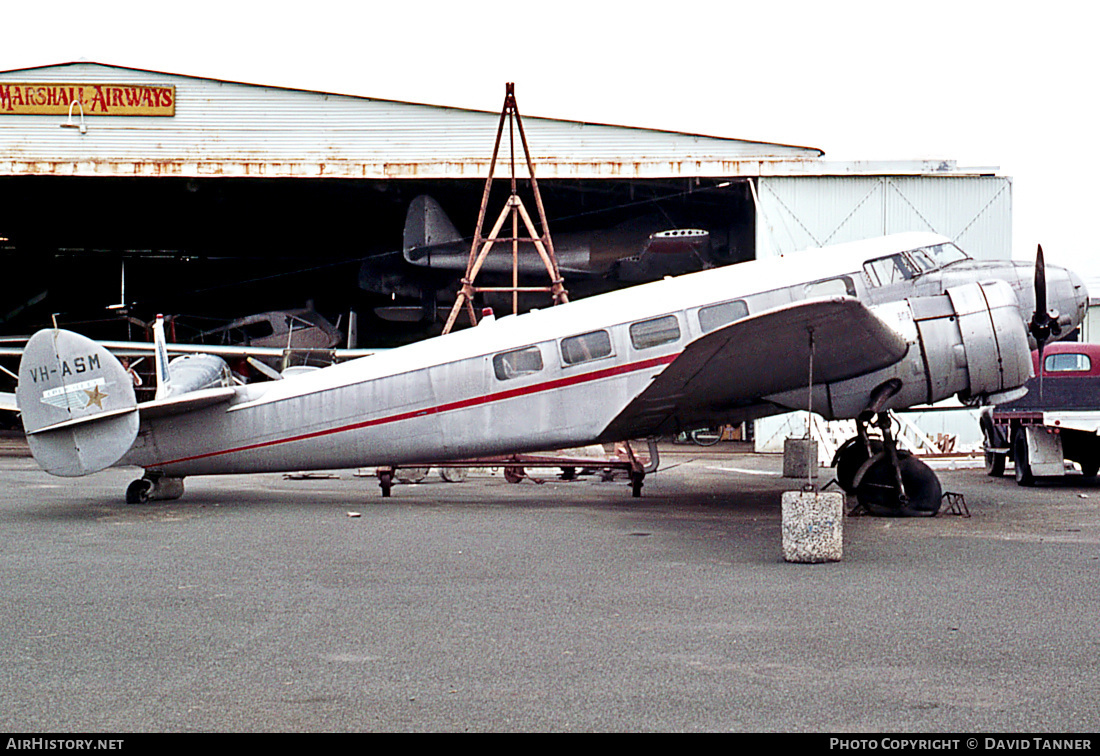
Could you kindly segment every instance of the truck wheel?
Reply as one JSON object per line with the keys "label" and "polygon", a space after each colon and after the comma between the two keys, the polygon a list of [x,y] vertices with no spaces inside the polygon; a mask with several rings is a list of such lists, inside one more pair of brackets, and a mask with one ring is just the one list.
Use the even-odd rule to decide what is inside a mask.
{"label": "truck wheel", "polygon": [[1035,485],[1035,478],[1031,470],[1028,449],[1026,429],[1020,428],[1017,432],[1014,441],[1014,450],[1015,478],[1017,485],[1027,487]]}
{"label": "truck wheel", "polygon": [[986,451],[984,454],[985,470],[986,474],[991,477],[1000,477],[1004,474],[1006,463],[1006,455],[994,452]]}
{"label": "truck wheel", "polygon": [[984,442],[986,449],[984,453],[985,473],[991,477],[999,477],[1003,476],[1005,468],[1007,454],[999,454],[987,450],[998,445],[996,442],[996,435],[991,422],[985,415],[981,420]]}
{"label": "truck wheel", "polygon": [[1082,476],[1091,481],[1095,478],[1098,472],[1100,472],[1100,459],[1089,459],[1091,460],[1079,462],[1082,470]]}

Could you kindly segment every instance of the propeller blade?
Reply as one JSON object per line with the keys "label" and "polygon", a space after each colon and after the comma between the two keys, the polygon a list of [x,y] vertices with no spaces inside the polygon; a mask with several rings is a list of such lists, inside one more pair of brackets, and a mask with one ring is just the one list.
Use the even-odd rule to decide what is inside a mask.
{"label": "propeller blade", "polygon": [[1037,248],[1034,284],[1035,308],[1029,329],[1036,340],[1038,355],[1038,370],[1039,398],[1041,403],[1043,396],[1043,386],[1044,348],[1051,336],[1052,328],[1052,320],[1048,312],[1045,261],[1041,243]]}
{"label": "propeller blade", "polygon": [[1035,313],[1038,317],[1040,313],[1045,317],[1047,310],[1047,293],[1044,256],[1041,244],[1037,247],[1034,284],[1035,298]]}
{"label": "propeller blade", "polygon": [[1043,345],[1050,337],[1052,321],[1047,310],[1047,293],[1045,263],[1042,247],[1040,243],[1037,251],[1034,282],[1034,295],[1035,307],[1032,318],[1028,326],[1030,332],[1037,342],[1039,350],[1042,351]]}

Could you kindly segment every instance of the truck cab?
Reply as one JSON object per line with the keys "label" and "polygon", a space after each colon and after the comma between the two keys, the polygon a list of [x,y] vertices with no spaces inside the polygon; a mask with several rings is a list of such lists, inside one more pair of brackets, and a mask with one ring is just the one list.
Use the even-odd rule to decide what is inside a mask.
{"label": "truck cab", "polygon": [[1077,463],[1084,477],[1091,481],[1100,469],[1100,344],[1069,342],[1055,342],[1046,346],[1042,353],[1033,352],[1034,377],[1025,384],[1027,394],[1014,401],[986,409],[981,416],[987,474],[1001,476],[1009,459],[1014,462],[1016,482],[1020,485],[1031,485],[1039,478],[1067,475],[1066,461]]}

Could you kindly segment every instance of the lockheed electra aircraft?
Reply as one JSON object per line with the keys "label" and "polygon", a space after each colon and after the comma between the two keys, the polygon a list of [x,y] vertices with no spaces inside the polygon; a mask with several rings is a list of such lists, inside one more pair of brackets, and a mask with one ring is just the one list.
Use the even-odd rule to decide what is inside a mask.
{"label": "lockheed electra aircraft", "polygon": [[[79,477],[117,464],[145,468],[125,494],[129,502],[178,498],[186,476],[421,464],[648,437],[811,407],[827,419],[856,418],[859,432],[839,454],[838,478],[864,506],[884,514],[933,514],[939,508],[940,484],[928,466],[896,449],[886,411],[958,396],[970,403],[990,403],[1015,396],[1032,373],[1031,348],[1073,329],[1084,317],[1088,295],[1079,277],[1066,269],[1018,263],[972,261],[944,236],[912,232],[686,274],[517,316],[484,319],[479,326],[264,384],[235,385],[224,361],[214,355],[187,355],[168,362],[166,350],[158,348],[156,399],[138,404],[124,366],[99,344],[67,330],[49,329],[36,333],[25,346],[15,397],[34,457],[48,473]],[[873,423],[883,430],[882,438],[868,434]]]}

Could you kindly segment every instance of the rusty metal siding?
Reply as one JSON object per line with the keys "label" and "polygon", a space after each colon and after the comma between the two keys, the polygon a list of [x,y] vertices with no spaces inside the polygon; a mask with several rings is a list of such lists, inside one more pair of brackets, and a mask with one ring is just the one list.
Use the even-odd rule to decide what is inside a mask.
{"label": "rusty metal siding", "polygon": [[758,180],[757,255],[763,257],[905,231],[933,231],[953,239],[972,257],[986,260],[1011,258],[1012,244],[1011,178],[1002,176],[938,175],[934,176],[843,176],[763,177]]}
{"label": "rusty metal siding", "polygon": [[[77,63],[0,73],[0,84],[19,81],[154,84],[176,86],[176,107],[174,117],[86,115],[87,134],[59,127],[65,116],[0,115],[0,174],[50,173],[80,175],[182,175],[388,177],[468,177],[485,176],[500,114],[220,81],[87,63]],[[815,149],[615,126],[527,117],[523,120],[540,176],[592,177],[757,175],[764,162],[814,160],[822,154]]]}

